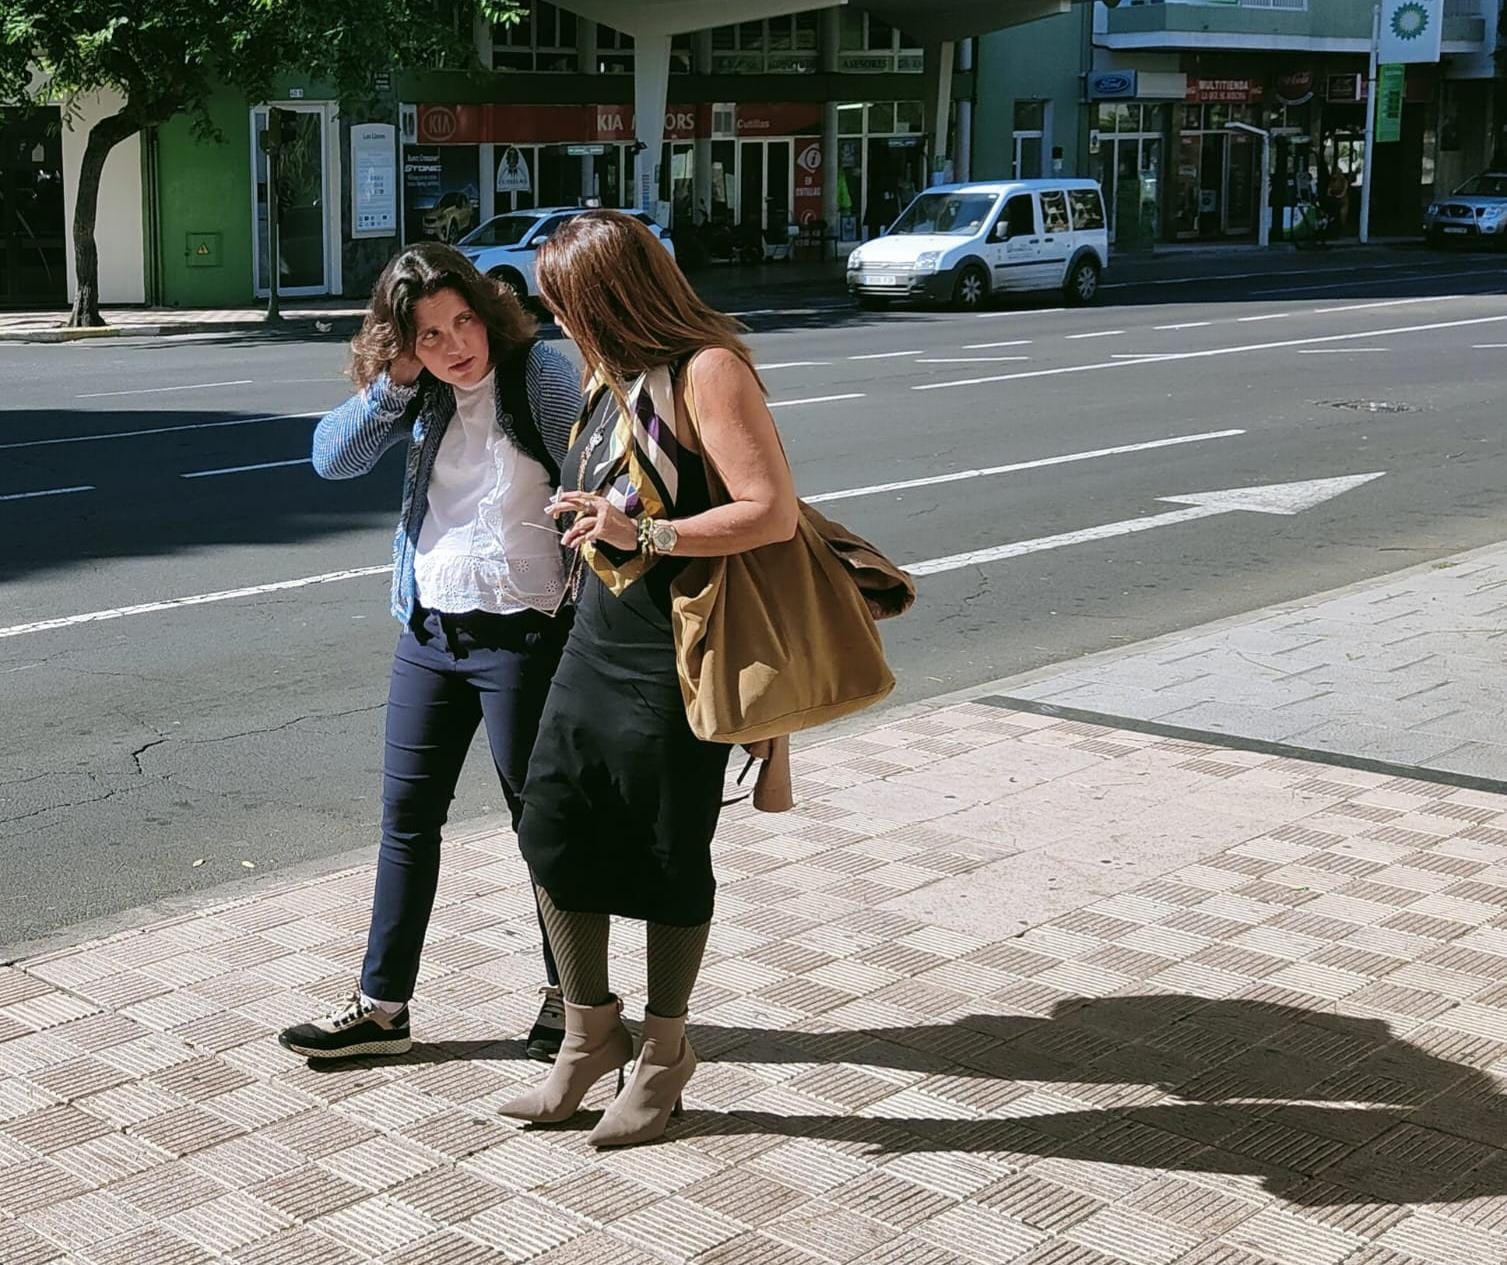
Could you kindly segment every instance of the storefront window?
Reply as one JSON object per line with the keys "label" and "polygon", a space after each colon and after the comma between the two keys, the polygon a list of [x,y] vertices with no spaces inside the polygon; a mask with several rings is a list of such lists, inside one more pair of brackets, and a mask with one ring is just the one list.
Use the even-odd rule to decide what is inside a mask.
{"label": "storefront window", "polygon": [[925,185],[924,156],[919,125],[921,106],[919,102],[842,103],[838,108],[840,138],[833,173],[838,214],[837,233],[840,242],[855,242],[874,236],[891,224]]}
{"label": "storefront window", "polygon": [[54,107],[34,109],[0,109],[0,304],[61,303],[66,300],[65,223],[60,111]]}
{"label": "storefront window", "polygon": [[729,140],[711,142],[711,205],[709,209],[709,220],[714,223],[730,223],[735,194],[733,185],[736,157],[736,142]]}

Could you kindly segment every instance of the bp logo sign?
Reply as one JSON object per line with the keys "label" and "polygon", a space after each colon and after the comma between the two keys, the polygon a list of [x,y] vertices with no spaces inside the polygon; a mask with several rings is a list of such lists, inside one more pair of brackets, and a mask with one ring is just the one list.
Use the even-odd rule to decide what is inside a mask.
{"label": "bp logo sign", "polygon": [[1431,20],[1430,12],[1422,3],[1410,2],[1399,5],[1393,12],[1390,23],[1393,36],[1400,41],[1410,42],[1422,39],[1428,31]]}

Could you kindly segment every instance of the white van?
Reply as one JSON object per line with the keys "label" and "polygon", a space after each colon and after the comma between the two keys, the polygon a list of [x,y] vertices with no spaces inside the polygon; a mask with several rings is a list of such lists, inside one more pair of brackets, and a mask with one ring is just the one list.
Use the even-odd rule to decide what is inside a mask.
{"label": "white van", "polygon": [[847,258],[847,290],[864,306],[903,298],[933,300],[966,309],[981,307],[994,293],[1059,289],[1072,306],[1094,301],[1110,256],[1107,225],[1101,187],[1093,180],[1023,180],[933,186],[917,196],[884,235],[861,245]]}

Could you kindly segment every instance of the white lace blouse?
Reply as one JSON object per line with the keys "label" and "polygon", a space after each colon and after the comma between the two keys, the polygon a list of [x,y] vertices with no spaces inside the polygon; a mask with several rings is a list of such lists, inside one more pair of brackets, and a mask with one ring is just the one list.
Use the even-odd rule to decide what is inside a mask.
{"label": "white lace blouse", "polygon": [[417,545],[415,568],[419,602],[426,608],[454,614],[476,611],[507,615],[529,608],[553,612],[563,596],[563,570],[554,523],[544,510],[554,491],[544,467],[513,446],[497,425],[494,373],[473,387],[455,387],[456,411],[442,439],[428,485],[428,504]]}

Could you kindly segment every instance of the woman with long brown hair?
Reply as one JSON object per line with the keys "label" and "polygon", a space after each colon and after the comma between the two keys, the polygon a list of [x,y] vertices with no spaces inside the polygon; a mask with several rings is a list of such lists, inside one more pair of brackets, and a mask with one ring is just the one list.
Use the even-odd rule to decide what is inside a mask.
{"label": "woman with long brown hair", "polygon": [[[564,544],[575,551],[576,619],[549,695],[527,781],[519,837],[561,975],[567,1035],[545,1082],[499,1109],[506,1115],[539,1123],[567,1119],[596,1080],[616,1070],[621,1091],[588,1138],[600,1148],[661,1137],[697,1062],[685,1035],[688,1003],[709,933],[715,889],[710,850],[722,800],[728,746],[698,741],[689,730],[678,679],[670,610],[671,584],[688,559],[732,555],[793,537],[799,520],[793,481],[749,351],[736,322],[703,304],[653,234],[630,215],[596,210],[569,221],[539,253],[539,293],[583,354],[589,389],[587,411],[563,465],[561,492],[551,508],[565,524]],[[647,992],[641,1043],[631,1081],[620,1086],[634,1047],[608,978],[608,933],[611,914],[647,923]],[[727,495],[714,506],[707,468]]]}
{"label": "woman with long brown hair", "polygon": [[[370,472],[386,450],[407,440],[408,458],[394,552],[391,611],[403,626],[394,655],[386,717],[382,834],[371,923],[361,978],[347,1002],[322,1019],[288,1028],[278,1037],[284,1047],[312,1059],[402,1053],[410,1047],[409,1005],[438,882],[441,832],[461,769],[477,728],[483,722],[506,801],[517,825],[524,781],[543,703],[566,635],[564,558],[547,510],[582,398],[576,375],[566,358],[535,340],[536,326],[511,292],[484,276],[457,250],[425,242],[395,256],[376,283],[369,314],[352,345],[351,375],[359,393],[317,424],[312,463],[323,478],[351,478]],[[530,1057],[552,1058],[564,1033],[557,978],[546,938],[544,1004],[527,1046]]]}

